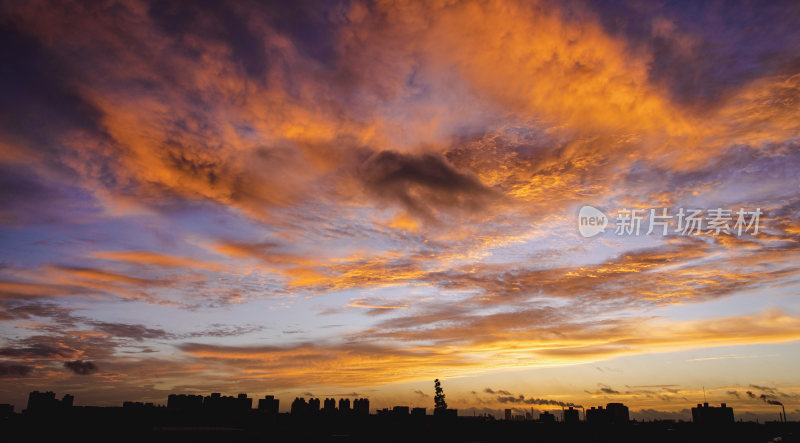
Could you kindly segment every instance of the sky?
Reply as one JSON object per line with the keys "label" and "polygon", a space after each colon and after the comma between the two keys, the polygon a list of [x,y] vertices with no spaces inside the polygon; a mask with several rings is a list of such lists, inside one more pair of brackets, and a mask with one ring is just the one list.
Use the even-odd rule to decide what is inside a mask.
{"label": "sky", "polygon": [[[168,393],[277,395],[286,411],[294,397],[369,397],[373,409],[398,405],[433,407],[433,379],[440,378],[449,405],[464,414],[626,403],[635,418],[691,418],[687,408],[704,401],[732,405],[737,418],[775,420],[782,401],[790,419],[800,420],[800,28],[798,2],[370,1],[313,2],[81,1],[0,1],[0,401],[24,409],[29,390],[75,394],[77,405],[119,405],[124,401],[166,402]],[[675,216],[681,209],[731,210],[730,230],[647,231],[652,209]],[[598,236],[584,237],[578,228],[579,209],[597,207],[609,224]],[[619,230],[625,209],[642,209],[642,232]],[[760,214],[758,230],[734,230],[737,211]]]}

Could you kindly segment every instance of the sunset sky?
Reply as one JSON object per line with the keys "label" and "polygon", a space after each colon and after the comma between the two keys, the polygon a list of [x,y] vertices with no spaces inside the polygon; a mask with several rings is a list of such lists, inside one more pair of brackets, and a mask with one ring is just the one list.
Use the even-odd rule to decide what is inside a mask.
{"label": "sunset sky", "polygon": [[[165,403],[168,393],[277,395],[286,411],[295,396],[369,397],[373,409],[398,405],[433,407],[433,378],[440,378],[449,404],[464,414],[519,409],[559,409],[558,402],[594,406],[623,401],[637,418],[691,418],[687,409],[704,400],[731,404],[738,419],[777,419],[778,407],[766,404],[760,396],[785,403],[789,420],[800,420],[800,13],[799,2],[370,1],[312,2],[0,1],[0,401],[24,409],[29,390],[75,394],[77,405],[120,405],[125,400]],[[616,235],[615,217],[621,208],[761,209],[759,233]],[[578,232],[578,210],[588,204],[610,217],[605,233],[586,239]]]}

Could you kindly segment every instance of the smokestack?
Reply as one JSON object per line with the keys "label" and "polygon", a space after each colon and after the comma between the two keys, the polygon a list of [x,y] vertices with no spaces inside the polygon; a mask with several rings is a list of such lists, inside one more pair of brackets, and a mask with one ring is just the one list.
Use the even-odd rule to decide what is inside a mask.
{"label": "smokestack", "polygon": [[783,413],[779,412],[779,416],[781,420],[781,422],[785,423],[786,421],[785,406],[779,401],[770,399],[767,395],[762,394],[760,397],[764,402],[768,404],[781,406]]}

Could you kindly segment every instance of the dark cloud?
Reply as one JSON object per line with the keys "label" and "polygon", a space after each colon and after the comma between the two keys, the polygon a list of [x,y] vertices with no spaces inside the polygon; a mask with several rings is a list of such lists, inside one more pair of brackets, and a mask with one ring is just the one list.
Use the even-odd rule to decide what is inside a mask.
{"label": "dark cloud", "polygon": [[618,395],[622,393],[608,386],[604,386],[600,385],[602,386],[596,391],[595,392],[585,391],[589,394],[596,395],[601,395],[605,394],[612,395]]}
{"label": "dark cloud", "polygon": [[173,36],[178,50],[188,56],[193,55],[189,37],[210,39],[228,46],[231,50],[231,61],[242,68],[250,77],[257,78],[263,77],[269,67],[268,53],[262,36],[256,34],[250,27],[247,14],[236,10],[233,4],[213,2],[200,2],[182,1],[166,3],[155,1],[150,3],[148,14],[165,33]]}
{"label": "dark cloud", "polygon": [[9,378],[26,377],[32,372],[34,368],[28,365],[16,363],[12,363],[0,362],[0,378]]}
{"label": "dark cloud", "polygon": [[796,32],[791,32],[800,16],[800,8],[790,0],[760,4],[745,2],[720,3],[706,2],[681,2],[678,8],[675,3],[645,2],[619,2],[611,0],[582,2],[596,13],[607,31],[625,37],[630,44],[640,47],[653,57],[649,65],[649,77],[652,82],[666,85],[675,101],[690,104],[710,105],[721,102],[726,95],[756,78],[777,74],[796,68],[796,48],[800,41]]}
{"label": "dark cloud", "polygon": [[72,356],[75,352],[75,350],[67,346],[59,344],[34,343],[28,346],[16,347],[7,347],[0,349],[0,355],[9,357],[33,359],[54,359]]}
{"label": "dark cloud", "polygon": [[77,319],[71,315],[72,310],[53,303],[41,302],[19,302],[12,300],[4,300],[0,305],[0,320],[24,319],[28,319],[37,317],[44,318],[56,323],[62,327],[70,327],[74,326]]}
{"label": "dark cloud", "polygon": [[64,329],[56,325],[40,327],[41,334],[9,341],[11,345],[0,350],[0,355],[14,356],[26,360],[59,360],[85,358],[104,358],[113,355],[120,343],[118,339],[93,333],[89,330],[81,329]]}
{"label": "dark cloud", "polygon": [[75,360],[71,361],[64,362],[64,367],[72,371],[76,374],[81,375],[89,375],[99,371],[99,369],[95,363],[91,361]]}
{"label": "dark cloud", "polygon": [[[26,141],[34,148],[53,153],[58,152],[61,135],[70,130],[79,129],[100,132],[98,123],[101,113],[76,93],[69,80],[73,74],[68,66],[67,59],[45,48],[39,39],[22,31],[13,22],[5,20],[0,23],[0,39],[3,43],[0,53],[0,131],[13,139]],[[52,163],[55,158],[47,160]]]}
{"label": "dark cloud", "polygon": [[212,337],[231,337],[245,335],[253,332],[257,332],[266,329],[266,326],[260,325],[227,325],[216,323],[207,329],[180,335],[180,338]]}
{"label": "dark cloud", "polygon": [[315,0],[301,0],[290,3],[277,3],[271,11],[270,18],[270,23],[278,31],[288,36],[302,54],[328,66],[334,65],[336,61],[337,51],[335,43],[339,28],[343,7],[348,3],[339,1]]}
{"label": "dark cloud", "polygon": [[750,384],[749,387],[762,391],[772,393],[776,392],[776,389],[771,387],[763,386],[752,384]]}
{"label": "dark cloud", "polygon": [[89,324],[99,331],[105,332],[115,337],[132,339],[136,341],[142,341],[146,339],[164,339],[173,338],[173,335],[159,328],[150,328],[140,324],[115,323],[95,321],[90,321]]}
{"label": "dark cloud", "polygon": [[210,154],[206,151],[195,151],[173,141],[168,141],[163,147],[163,162],[173,170],[193,180],[197,180],[211,187],[218,186],[220,179],[231,174],[229,167],[212,153]]}
{"label": "dark cloud", "polygon": [[142,348],[138,351],[122,351],[123,353],[130,354],[142,354],[151,353],[155,353],[159,352],[153,349],[144,347],[145,348]]}
{"label": "dark cloud", "polygon": [[390,202],[399,204],[409,212],[426,220],[435,220],[437,213],[449,210],[462,210],[470,213],[485,208],[491,197],[498,197],[495,192],[483,185],[479,179],[471,173],[457,170],[447,159],[440,155],[432,153],[427,153],[416,155],[400,153],[392,151],[381,151],[373,156],[360,167],[360,178],[368,192]]}
{"label": "dark cloud", "polygon": [[618,395],[620,392],[608,386],[601,385],[600,390],[602,392],[606,394]]}
{"label": "dark cloud", "polygon": [[85,191],[74,189],[60,189],[46,177],[25,166],[0,163],[0,223],[16,225],[26,224],[62,222],[80,217],[86,217],[86,213],[92,211],[90,205],[81,203],[89,195]]}

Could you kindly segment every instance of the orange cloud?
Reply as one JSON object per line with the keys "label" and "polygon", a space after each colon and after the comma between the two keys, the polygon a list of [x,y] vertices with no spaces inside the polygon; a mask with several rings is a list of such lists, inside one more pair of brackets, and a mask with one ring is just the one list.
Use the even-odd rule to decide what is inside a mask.
{"label": "orange cloud", "polygon": [[150,265],[162,267],[175,268],[205,269],[215,271],[222,270],[219,265],[194,259],[155,253],[146,251],[126,251],[124,252],[103,251],[90,254],[94,257],[143,265]]}

